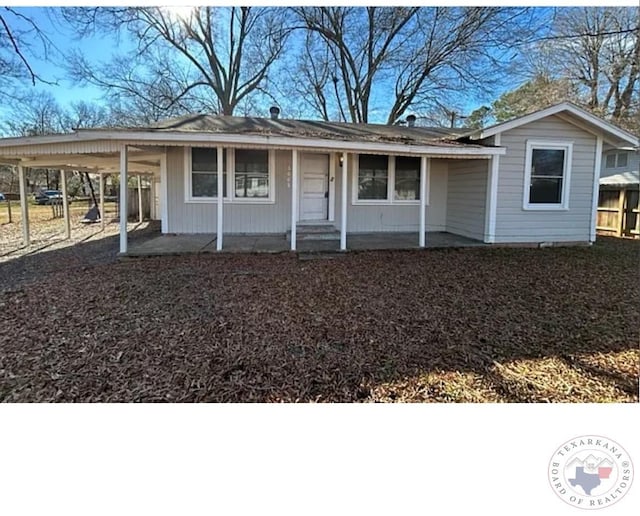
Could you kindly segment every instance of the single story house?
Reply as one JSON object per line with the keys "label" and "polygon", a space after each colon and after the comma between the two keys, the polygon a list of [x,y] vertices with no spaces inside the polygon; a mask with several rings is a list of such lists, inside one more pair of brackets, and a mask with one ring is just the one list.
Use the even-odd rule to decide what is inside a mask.
{"label": "single story house", "polygon": [[[295,251],[299,227],[309,225],[323,226],[338,233],[342,251],[349,248],[349,235],[359,233],[415,232],[417,244],[424,247],[431,231],[443,231],[491,244],[588,243],[595,241],[595,221],[603,144],[614,148],[639,146],[637,137],[567,102],[478,131],[418,127],[410,116],[404,126],[394,126],[283,119],[274,107],[269,118],[193,115],[167,120],[148,127],[80,129],[65,135],[0,139],[0,162],[17,166],[24,185],[24,167],[43,167],[121,174],[121,203],[126,203],[129,174],[150,174],[156,197],[153,213],[160,220],[163,234],[215,233],[217,250],[223,250],[225,234],[290,234],[290,248]],[[120,252],[127,253],[126,219],[121,217]]]}

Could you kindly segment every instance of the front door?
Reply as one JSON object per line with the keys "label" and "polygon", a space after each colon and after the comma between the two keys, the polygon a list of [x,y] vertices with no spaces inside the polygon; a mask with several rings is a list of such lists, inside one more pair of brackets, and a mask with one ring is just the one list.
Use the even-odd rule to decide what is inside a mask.
{"label": "front door", "polygon": [[325,154],[310,154],[301,154],[300,159],[301,182],[300,189],[300,211],[299,219],[302,221],[308,221],[327,220],[328,216],[328,201],[329,155]]}

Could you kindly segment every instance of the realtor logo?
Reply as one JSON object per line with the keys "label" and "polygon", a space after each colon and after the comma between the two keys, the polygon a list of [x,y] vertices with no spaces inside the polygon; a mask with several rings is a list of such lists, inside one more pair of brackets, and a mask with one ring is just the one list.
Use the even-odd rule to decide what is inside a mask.
{"label": "realtor logo", "polygon": [[606,437],[589,435],[574,438],[561,445],[554,453],[549,464],[549,478],[551,486],[558,496],[566,502],[576,507],[589,510],[605,508],[620,500],[629,491],[633,478],[633,467],[630,457],[621,445]]}

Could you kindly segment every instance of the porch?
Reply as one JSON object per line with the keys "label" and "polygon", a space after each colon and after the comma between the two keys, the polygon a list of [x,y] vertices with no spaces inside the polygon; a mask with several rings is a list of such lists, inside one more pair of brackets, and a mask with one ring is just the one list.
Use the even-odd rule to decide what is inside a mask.
{"label": "porch", "polygon": [[[211,253],[216,253],[216,234],[181,234],[177,235],[160,234],[142,241],[131,242],[126,256],[148,256]],[[286,234],[261,234],[259,235],[225,235],[223,252],[272,253],[291,251],[290,240]],[[398,233],[377,232],[377,233],[350,234],[348,238],[348,249],[354,251],[420,248],[416,232]],[[426,237],[425,248],[475,247],[488,245],[480,241],[445,232],[429,232]],[[340,240],[297,240],[297,252],[307,253],[340,251]]]}

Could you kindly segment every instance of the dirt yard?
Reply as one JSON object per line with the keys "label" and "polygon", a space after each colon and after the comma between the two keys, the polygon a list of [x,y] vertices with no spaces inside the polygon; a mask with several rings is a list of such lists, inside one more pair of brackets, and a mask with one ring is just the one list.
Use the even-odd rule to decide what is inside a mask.
{"label": "dirt yard", "polygon": [[[54,250],[0,264],[0,399],[8,402],[29,401],[284,401],[535,402],[638,402],[640,315],[638,269],[640,261],[640,242],[602,238],[594,248],[505,249],[481,248],[350,253],[330,259],[300,260],[294,255],[209,255],[137,259],[115,263],[115,253],[96,263],[86,261],[98,242],[79,243],[72,252],[80,261],[69,260],[69,250]],[[42,274],[33,263],[31,281],[6,278],[27,259],[35,260],[46,270],[46,263],[68,261],[70,269],[57,268]]]}

